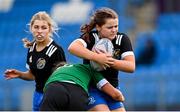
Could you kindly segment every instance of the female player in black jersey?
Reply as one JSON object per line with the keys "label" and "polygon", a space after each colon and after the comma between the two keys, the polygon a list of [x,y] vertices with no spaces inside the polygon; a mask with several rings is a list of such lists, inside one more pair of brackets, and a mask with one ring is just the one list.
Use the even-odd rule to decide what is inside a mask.
{"label": "female player in black jersey", "polygon": [[[84,63],[89,63],[89,60],[95,61],[106,68],[106,70],[102,71],[102,73],[107,80],[115,87],[119,86],[118,85],[118,71],[122,71],[132,73],[130,72],[134,72],[135,68],[135,60],[133,51],[130,40],[129,39],[124,33],[119,33],[118,30],[118,16],[116,12],[109,8],[103,8],[96,10],[96,11],[92,16],[90,21],[89,24],[86,24],[81,27],[81,32],[83,33],[80,38],[73,41],[70,45],[68,49],[71,53],[75,55],[84,59]],[[89,110],[102,111],[114,110],[121,111],[125,111],[125,109],[122,102],[119,102],[112,99],[94,87],[92,87],[89,91],[91,97],[93,97],[89,99],[95,99],[92,101],[90,101]],[[103,53],[98,53],[92,52],[92,49],[93,45],[101,38],[107,38],[111,40],[114,46],[114,55],[113,57]],[[95,27],[96,30],[92,31]]]}
{"label": "female player in black jersey", "polygon": [[5,71],[5,75],[6,79],[19,78],[26,80],[35,80],[36,84],[36,86],[33,98],[33,108],[34,112],[39,110],[43,94],[43,90],[45,83],[49,77],[52,73],[52,69],[56,64],[58,62],[62,61],[66,61],[64,52],[62,48],[57,44],[55,42],[51,37],[52,37],[53,33],[55,33],[57,26],[55,23],[47,13],[43,11],[41,11],[33,15],[33,16],[30,22],[30,31],[31,31],[34,38],[32,42],[26,39],[23,39],[24,45],[28,48],[26,68],[29,69],[25,72],[14,69],[9,69]]}

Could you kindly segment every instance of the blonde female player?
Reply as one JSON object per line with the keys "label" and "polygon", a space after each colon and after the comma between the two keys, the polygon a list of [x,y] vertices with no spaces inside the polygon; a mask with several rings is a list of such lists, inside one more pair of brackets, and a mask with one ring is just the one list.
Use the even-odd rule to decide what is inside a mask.
{"label": "blonde female player", "polygon": [[42,11],[39,12],[35,14],[34,14],[30,22],[30,31],[31,31],[34,38],[32,42],[26,39],[23,39],[25,46],[29,48],[28,50],[27,57],[27,61],[26,67],[28,70],[24,72],[14,69],[9,69],[5,71],[5,75],[6,79],[21,78],[19,79],[28,80],[35,80],[36,84],[35,86],[36,86],[33,98],[33,109],[34,111],[38,111],[40,107],[41,102],[43,95],[43,90],[45,83],[49,77],[52,73],[52,69],[56,64],[58,62],[62,61],[66,61],[65,56],[63,49],[59,45],[55,43],[55,41],[51,38],[53,33],[54,33],[57,28],[57,26],[51,18],[46,12]]}

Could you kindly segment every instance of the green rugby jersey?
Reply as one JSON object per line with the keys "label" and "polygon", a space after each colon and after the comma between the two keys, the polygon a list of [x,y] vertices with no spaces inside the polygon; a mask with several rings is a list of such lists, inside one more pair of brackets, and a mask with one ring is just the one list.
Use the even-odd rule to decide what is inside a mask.
{"label": "green rugby jersey", "polygon": [[88,91],[88,86],[90,82],[91,78],[95,83],[97,83],[103,79],[105,78],[101,75],[102,74],[92,69],[89,64],[67,64],[65,65],[60,67],[56,69],[46,82],[44,90],[45,90],[48,84],[55,81],[64,82],[73,82],[78,85],[82,87],[87,93]]}

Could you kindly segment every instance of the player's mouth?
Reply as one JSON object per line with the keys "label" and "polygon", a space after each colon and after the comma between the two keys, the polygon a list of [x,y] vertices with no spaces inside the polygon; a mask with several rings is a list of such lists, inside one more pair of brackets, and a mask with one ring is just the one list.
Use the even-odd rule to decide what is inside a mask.
{"label": "player's mouth", "polygon": [[45,37],[42,35],[38,35],[35,37],[39,40],[43,39]]}
{"label": "player's mouth", "polygon": [[114,36],[118,33],[112,33],[111,36]]}

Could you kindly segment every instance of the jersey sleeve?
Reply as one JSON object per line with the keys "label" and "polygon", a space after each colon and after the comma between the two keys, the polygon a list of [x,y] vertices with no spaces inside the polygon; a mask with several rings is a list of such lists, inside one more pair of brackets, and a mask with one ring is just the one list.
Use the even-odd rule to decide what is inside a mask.
{"label": "jersey sleeve", "polygon": [[62,47],[59,47],[57,51],[57,56],[59,61],[65,61],[66,63],[66,59],[64,49],[63,51]]}
{"label": "jersey sleeve", "polygon": [[126,56],[130,55],[134,55],[131,43],[130,39],[127,37],[128,36],[124,34],[121,42],[121,53],[122,51],[121,57],[122,59]]}
{"label": "jersey sleeve", "polygon": [[94,84],[94,86],[95,84],[97,88],[100,89],[106,84],[109,82],[104,78],[100,72],[94,71],[94,73],[92,75],[92,80]]}
{"label": "jersey sleeve", "polygon": [[86,44],[86,48],[90,50],[91,50],[93,46],[95,43],[95,39],[92,32],[89,34],[89,38],[84,37],[84,34],[80,36],[80,40],[81,38],[83,42],[84,41]]}
{"label": "jersey sleeve", "polygon": [[62,48],[60,47],[58,47],[51,57],[50,61],[51,65],[50,64],[51,70],[52,73],[56,67],[58,63],[62,62],[66,62],[65,54]]}
{"label": "jersey sleeve", "polygon": [[66,59],[64,51],[62,48],[63,47],[58,46],[58,48],[55,52],[52,58],[54,62],[54,66],[58,63],[64,61],[62,62],[66,62]]}

